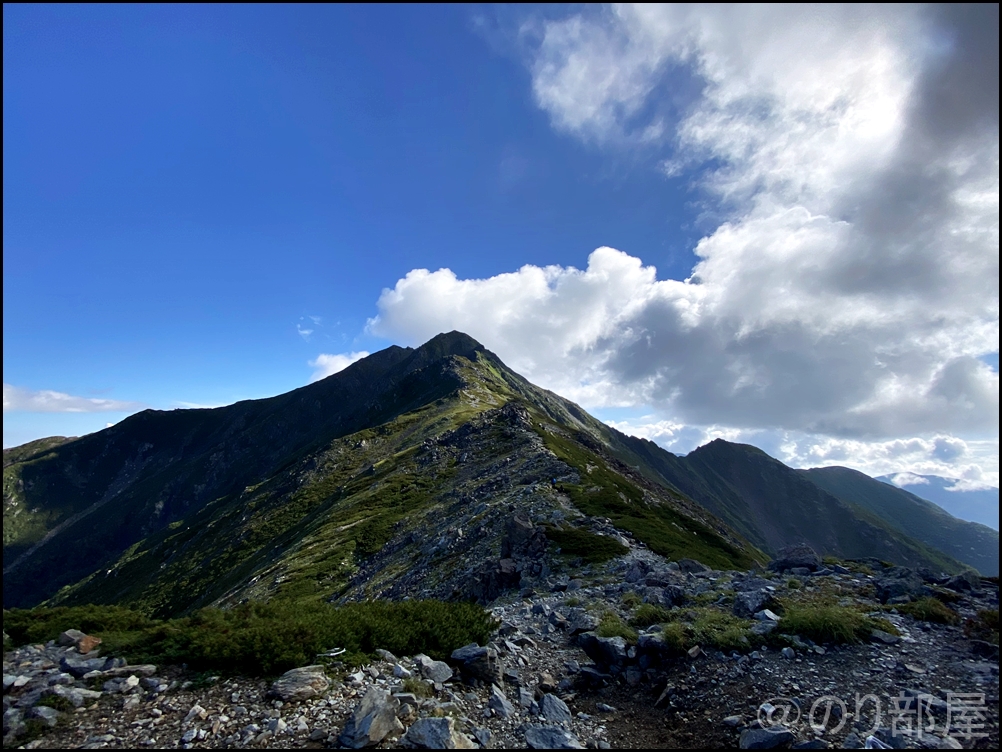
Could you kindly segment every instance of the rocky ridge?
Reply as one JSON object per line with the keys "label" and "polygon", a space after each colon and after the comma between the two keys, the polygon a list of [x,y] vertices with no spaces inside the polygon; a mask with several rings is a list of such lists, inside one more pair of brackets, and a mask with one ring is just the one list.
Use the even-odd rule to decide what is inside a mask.
{"label": "rocky ridge", "polygon": [[[951,609],[969,625],[983,609],[998,609],[998,583],[970,576],[948,578],[874,562],[825,565],[804,549],[789,551],[769,568],[747,573],[713,570],[689,559],[671,563],[619,532],[630,551],[604,565],[566,566],[534,578],[536,585],[497,599],[490,608],[500,624],[489,645],[458,648],[448,661],[380,652],[378,660],[354,670],[336,665],[301,667],[273,682],[237,677],[193,676],[180,667],[133,666],[100,656],[100,646],[81,645],[81,634],[4,653],[4,745],[34,735],[25,747],[140,748],[308,747],[561,748],[739,746],[743,748],[847,748],[862,747],[998,747],[998,646],[976,639],[964,626],[921,621],[899,611],[930,592],[949,591]],[[830,593],[885,620],[891,631],[873,630],[862,644],[818,644],[794,633],[778,640],[783,618],[770,608],[783,599]],[[633,639],[602,635],[601,622],[630,620],[644,604],[672,610],[672,619],[684,621],[701,609],[749,619],[748,644],[737,650],[720,650],[706,643],[680,651],[667,637],[675,621],[642,627]],[[947,729],[948,702],[962,693],[981,701],[974,712],[981,725],[965,738],[956,717]],[[900,733],[908,709],[927,714],[923,735]],[[527,524],[522,536],[531,542],[533,527]]]}

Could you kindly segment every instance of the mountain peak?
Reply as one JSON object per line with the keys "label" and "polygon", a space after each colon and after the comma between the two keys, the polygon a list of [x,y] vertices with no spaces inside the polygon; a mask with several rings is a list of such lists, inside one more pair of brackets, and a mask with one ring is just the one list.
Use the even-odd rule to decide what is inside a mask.
{"label": "mountain peak", "polygon": [[465,333],[453,330],[453,331],[439,334],[417,348],[417,352],[428,357],[442,358],[452,355],[469,357],[478,351],[482,351],[485,349],[482,344]]}

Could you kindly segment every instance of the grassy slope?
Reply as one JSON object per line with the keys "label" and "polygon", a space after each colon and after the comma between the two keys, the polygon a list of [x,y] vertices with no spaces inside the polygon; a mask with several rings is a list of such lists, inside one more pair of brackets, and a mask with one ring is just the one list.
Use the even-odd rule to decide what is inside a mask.
{"label": "grassy slope", "polygon": [[841,467],[829,467],[797,471],[827,492],[848,502],[857,504],[914,538],[941,551],[989,576],[997,576],[999,572],[999,533],[985,526],[957,519],[934,504],[903,490],[876,480],[857,471]]}

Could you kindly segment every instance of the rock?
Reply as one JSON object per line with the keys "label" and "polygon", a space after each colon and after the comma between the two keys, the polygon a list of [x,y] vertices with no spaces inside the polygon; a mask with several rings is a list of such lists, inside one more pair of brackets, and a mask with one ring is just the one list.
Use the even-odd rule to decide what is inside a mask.
{"label": "rock", "polygon": [[[897,599],[911,599],[921,597],[924,592],[925,585],[923,580],[919,574],[913,570],[906,567],[893,567],[880,574],[874,582],[877,597],[880,602],[885,604],[889,601]],[[897,602],[907,602],[901,600]]]}
{"label": "rock", "polygon": [[878,642],[889,645],[893,645],[900,642],[900,637],[878,629],[871,629],[871,640],[874,642]]}
{"label": "rock", "polygon": [[693,659],[698,658],[702,654],[702,650],[700,646],[696,645],[691,648],[687,651],[688,656]]}
{"label": "rock", "polygon": [[943,585],[957,592],[969,592],[979,590],[981,585],[980,576],[972,570],[965,570],[959,574],[949,578]]}
{"label": "rock", "polygon": [[743,725],[743,720],[741,716],[737,715],[726,716],[721,722],[726,726],[730,728],[736,728]]}
{"label": "rock", "polygon": [[449,680],[453,675],[453,671],[445,662],[433,660],[427,656],[419,654],[415,659],[419,666],[421,675],[426,679],[435,683],[443,683]]}
{"label": "rock", "polygon": [[497,651],[492,648],[480,646],[474,643],[453,651],[450,658],[459,665],[461,675],[491,684],[500,682],[502,678],[502,665],[498,657]]}
{"label": "rock", "polygon": [[127,677],[133,675],[144,677],[149,677],[154,675],[158,668],[152,664],[142,664],[140,665],[127,665],[110,668],[102,672],[104,676],[112,678],[119,677]]}
{"label": "rock", "polygon": [[48,692],[66,699],[76,708],[81,707],[98,699],[102,696],[102,692],[76,687],[68,687],[60,685],[56,685],[49,688]]}
{"label": "rock", "polygon": [[289,670],[274,682],[269,691],[269,696],[277,697],[285,702],[294,701],[302,701],[323,693],[329,688],[330,683],[326,676],[323,665],[312,665]]}
{"label": "rock", "polygon": [[28,711],[27,718],[40,720],[44,725],[50,728],[55,727],[58,721],[59,713],[56,709],[45,706],[35,706]]}
{"label": "rock", "polygon": [[473,729],[474,737],[482,748],[487,748],[492,738],[492,733],[489,729],[482,727],[478,727]]}
{"label": "rock", "polygon": [[792,661],[796,657],[796,653],[793,648],[789,647],[784,647],[781,651],[782,657]]}
{"label": "rock", "polygon": [[694,559],[684,558],[677,562],[680,571],[689,574],[708,572],[711,571],[711,568]]}
{"label": "rock", "polygon": [[627,658],[627,651],[625,639],[618,636],[609,638],[599,637],[593,632],[586,632],[578,636],[578,643],[587,655],[599,665],[610,667],[623,665]]}
{"label": "rock", "polygon": [[102,639],[98,637],[90,635],[84,635],[76,644],[77,651],[81,654],[88,654],[102,643]]}
{"label": "rock", "polygon": [[768,568],[773,571],[782,572],[796,568],[803,568],[813,572],[821,567],[821,560],[818,554],[809,546],[805,544],[797,544],[781,548],[774,559],[769,562]]}
{"label": "rock", "polygon": [[742,731],[739,738],[739,749],[771,749],[790,744],[795,740],[794,734],[786,728],[750,728]]}
{"label": "rock", "polygon": [[794,750],[807,749],[828,749],[829,745],[821,739],[813,739],[795,743],[789,748]]}
{"label": "rock", "polygon": [[85,633],[76,629],[68,629],[61,633],[57,639],[57,644],[64,647],[75,646],[82,638],[87,637]]}
{"label": "rock", "polygon": [[566,628],[569,635],[574,636],[586,632],[592,631],[596,629],[598,625],[598,620],[594,617],[580,609],[576,609],[569,614],[567,627]]}
{"label": "rock", "polygon": [[758,621],[767,621],[777,623],[782,620],[779,616],[769,609],[765,609],[756,613],[755,613],[753,618]]}
{"label": "rock", "polygon": [[893,749],[894,747],[882,741],[874,735],[871,735],[866,738],[864,745],[864,749]]}
{"label": "rock", "polygon": [[739,618],[750,618],[757,613],[762,611],[772,604],[772,597],[767,591],[748,591],[737,593],[734,598],[734,602],[732,608],[732,613]]}
{"label": "rock", "polygon": [[393,677],[404,679],[412,677],[412,672],[407,669],[398,663],[393,666]]}
{"label": "rock", "polygon": [[206,710],[198,704],[196,704],[190,708],[182,723],[188,723],[194,720],[204,720],[208,714]]}
{"label": "rock", "polygon": [[400,740],[402,744],[413,747],[431,749],[472,749],[477,747],[469,737],[455,730],[455,721],[449,716],[439,718],[422,718],[418,720],[411,726]]}
{"label": "rock", "polygon": [[496,685],[492,685],[491,696],[488,702],[488,707],[501,717],[508,718],[514,715],[515,709],[502,690]]}
{"label": "rock", "polygon": [[384,690],[373,686],[355,708],[338,740],[344,746],[356,749],[376,745],[392,734],[401,732],[405,729],[398,719],[396,713],[400,702]]}
{"label": "rock", "polygon": [[65,672],[70,674],[76,678],[83,678],[84,675],[92,671],[102,671],[106,662],[103,658],[80,659],[69,656],[63,656],[60,661],[60,668]]}
{"label": "rock", "polygon": [[572,719],[572,715],[567,705],[558,696],[551,694],[544,694],[539,704],[541,717],[552,723],[569,724]]}
{"label": "rock", "polygon": [[583,745],[573,736],[560,726],[525,726],[524,731],[527,747],[534,749],[584,749]]}

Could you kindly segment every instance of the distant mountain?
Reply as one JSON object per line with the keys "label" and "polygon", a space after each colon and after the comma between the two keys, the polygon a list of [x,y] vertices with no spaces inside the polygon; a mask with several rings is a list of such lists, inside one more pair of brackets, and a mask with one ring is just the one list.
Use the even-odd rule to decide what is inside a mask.
{"label": "distant mountain", "polygon": [[997,576],[999,572],[999,533],[981,524],[957,519],[935,504],[897,487],[872,478],[860,472],[845,467],[826,467],[798,471],[821,488],[847,502],[857,504],[916,539],[943,552],[989,576]]}
{"label": "distant mountain", "polygon": [[791,542],[805,542],[820,553],[850,558],[874,556],[908,566],[925,566],[944,571],[955,571],[962,566],[957,560],[910,536],[906,531],[851,500],[842,499],[821,488],[800,472],[790,468],[753,446],[715,440],[682,457],[660,450],[651,441],[631,439],[631,445],[638,454],[643,446],[649,449],[647,460],[676,488],[704,506],[760,548],[771,554]]}
{"label": "distant mountain", "polygon": [[909,473],[906,477],[917,482],[901,483],[901,475],[892,475],[878,476],[876,480],[888,483],[934,503],[955,517],[985,525],[999,531],[999,488],[957,491],[950,490],[958,480],[934,475],[917,475]]}
{"label": "distant mountain", "polygon": [[4,607],[88,602],[127,603],[162,616],[214,603],[233,603],[246,598],[329,598],[426,596],[485,598],[539,571],[541,563],[519,571],[497,562],[529,545],[512,521],[517,514],[534,526],[534,551],[543,532],[571,547],[603,543],[584,524],[606,532],[607,520],[669,558],[693,557],[718,568],[746,568],[767,558],[732,530],[669,485],[620,443],[623,437],[566,400],[530,384],[469,336],[456,332],[437,336],[418,349],[389,347],[321,381],[276,397],[205,410],[144,411],[100,432],[72,440],[46,440],[4,451]]}
{"label": "distant mountain", "polygon": [[418,597],[493,599],[510,587],[548,586],[547,551],[588,560],[626,550],[623,542],[638,541],[669,559],[692,558],[717,569],[748,570],[788,543],[807,542],[824,555],[872,557],[954,573],[963,565],[861,505],[829,494],[805,476],[753,447],[716,441],[680,458],[645,440],[626,436],[594,419],[580,407],[525,380],[469,336],[454,332],[437,336],[417,349],[390,347],[357,362],[335,375],[283,395],[212,409],[141,412],[97,433],[75,439],[52,438],[4,451],[4,605],[121,603],[161,617],[252,599],[331,600]]}

